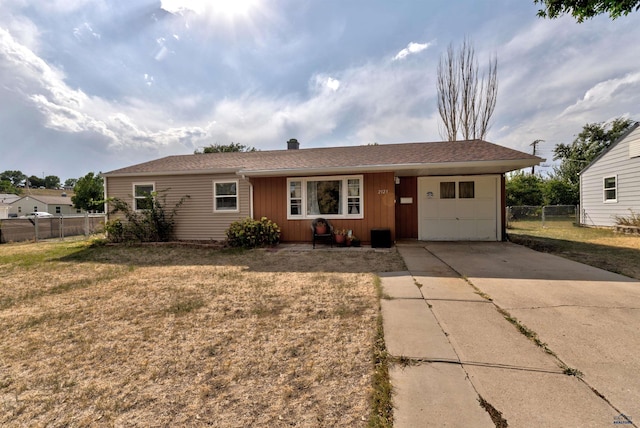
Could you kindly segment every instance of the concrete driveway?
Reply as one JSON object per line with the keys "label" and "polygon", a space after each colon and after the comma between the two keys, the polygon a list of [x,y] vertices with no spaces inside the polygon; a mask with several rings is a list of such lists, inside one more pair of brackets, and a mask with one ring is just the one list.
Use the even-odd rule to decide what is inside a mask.
{"label": "concrete driveway", "polygon": [[618,425],[637,426],[640,419],[640,282],[595,268],[509,243],[415,243],[397,245],[410,272],[383,275],[383,289],[389,298],[382,301],[385,338],[390,355],[413,361],[408,365],[394,363],[390,370],[394,399],[396,426],[486,426],[541,427],[549,426],[598,427]]}

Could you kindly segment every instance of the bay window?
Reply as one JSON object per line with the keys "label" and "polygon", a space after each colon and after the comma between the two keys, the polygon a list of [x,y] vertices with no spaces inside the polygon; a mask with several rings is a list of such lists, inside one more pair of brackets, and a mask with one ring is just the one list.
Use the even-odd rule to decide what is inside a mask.
{"label": "bay window", "polygon": [[287,207],[288,219],[325,217],[326,218],[363,218],[363,176],[341,176],[339,177],[317,177],[291,178],[287,179],[288,187],[288,200]]}

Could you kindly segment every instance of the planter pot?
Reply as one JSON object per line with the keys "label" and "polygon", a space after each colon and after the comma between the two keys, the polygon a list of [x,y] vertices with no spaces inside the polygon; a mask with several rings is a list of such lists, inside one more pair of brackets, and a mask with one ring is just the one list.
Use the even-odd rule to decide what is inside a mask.
{"label": "planter pot", "polygon": [[338,244],[344,244],[346,239],[345,235],[335,235],[335,242]]}
{"label": "planter pot", "polygon": [[327,226],[325,225],[321,225],[323,226],[316,226],[315,229],[317,235],[323,235],[327,233]]}

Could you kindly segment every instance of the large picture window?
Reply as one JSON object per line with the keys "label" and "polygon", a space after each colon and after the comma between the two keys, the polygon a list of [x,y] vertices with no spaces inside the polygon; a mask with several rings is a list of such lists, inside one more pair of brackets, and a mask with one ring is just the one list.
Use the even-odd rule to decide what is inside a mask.
{"label": "large picture window", "polygon": [[603,182],[604,194],[604,202],[617,202],[617,176],[612,176],[610,177],[605,177]]}
{"label": "large picture window", "polygon": [[155,190],[155,183],[133,183],[134,202],[134,206],[135,210],[143,210],[151,208],[151,201],[148,197],[152,195]]}
{"label": "large picture window", "polygon": [[363,192],[362,188],[363,182],[362,176],[347,176],[345,177],[322,177],[292,178],[288,179],[288,218],[292,219],[299,218],[315,218],[319,217],[334,218],[363,218]]}
{"label": "large picture window", "polygon": [[236,212],[239,210],[238,205],[238,181],[222,181],[218,182],[214,182],[214,212]]}

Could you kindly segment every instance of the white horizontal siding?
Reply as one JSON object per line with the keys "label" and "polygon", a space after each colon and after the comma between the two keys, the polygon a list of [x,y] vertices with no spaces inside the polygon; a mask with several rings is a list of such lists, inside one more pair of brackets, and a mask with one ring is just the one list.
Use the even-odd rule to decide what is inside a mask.
{"label": "white horizontal siding", "polygon": [[[630,142],[640,141],[640,128],[636,128],[631,134],[614,146],[584,172],[581,177],[581,200],[582,222],[587,225],[604,226],[611,226],[615,224],[615,216],[628,216],[631,210],[640,213],[640,157],[630,157]],[[617,176],[617,202],[604,202],[603,179],[609,176]]]}
{"label": "white horizontal siding", "polygon": [[[244,180],[233,174],[216,175],[212,174],[196,175],[146,176],[144,178],[136,177],[107,177],[107,196],[119,198],[132,205],[133,183],[155,183],[155,190],[166,195],[166,207],[168,211],[172,210],[177,202],[185,195],[189,195],[177,213],[175,234],[177,239],[184,240],[223,240],[225,236],[225,231],[233,221],[243,218],[250,217],[250,185],[248,181]],[[213,212],[213,181],[239,181],[239,212],[229,213]]]}
{"label": "white horizontal siding", "polygon": [[629,136],[629,149],[629,156],[630,158],[635,157],[640,157],[640,133],[633,133],[633,134]]}

